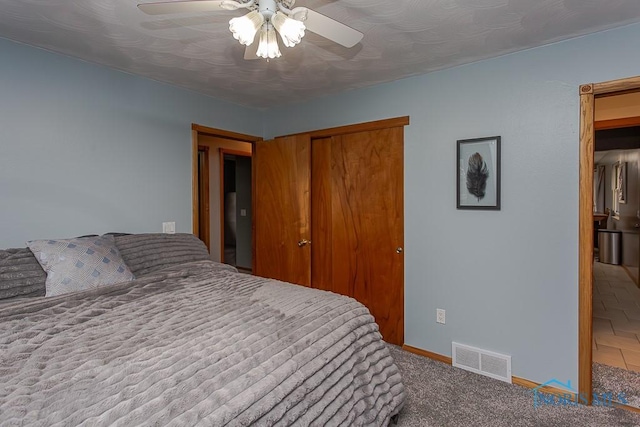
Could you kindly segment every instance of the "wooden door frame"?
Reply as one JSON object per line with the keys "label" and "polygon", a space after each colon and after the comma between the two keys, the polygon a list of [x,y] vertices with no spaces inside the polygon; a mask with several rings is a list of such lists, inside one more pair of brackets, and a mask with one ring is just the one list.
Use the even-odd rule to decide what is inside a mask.
{"label": "wooden door frame", "polygon": [[410,125],[410,116],[402,116],[400,117],[392,118],[373,121],[330,128],[304,132],[279,136],[277,138],[306,134],[308,134],[312,140],[337,136],[345,134],[377,130],[396,127],[402,127]]}
{"label": "wooden door frame", "polygon": [[598,83],[580,85],[579,89],[580,99],[580,120],[579,135],[580,139],[579,158],[579,246],[578,250],[579,260],[579,302],[578,325],[578,391],[590,404],[592,395],[592,362],[593,268],[593,180],[595,133],[595,101],[597,97],[609,96],[623,92],[640,90],[640,76]]}
{"label": "wooden door frame", "polygon": [[[204,204],[204,212],[210,212],[209,183],[209,146],[203,146],[197,145],[198,153],[203,152],[205,153],[204,168],[199,168],[200,173],[202,176],[202,181],[205,183],[204,186],[205,191],[203,191],[204,199],[198,203],[198,216],[200,213],[200,208],[201,202]],[[203,241],[210,252],[210,217],[208,217],[204,220]],[[200,227],[200,218],[198,218],[198,227]],[[200,190],[199,185],[200,183],[198,179],[198,190]],[[198,195],[200,198],[200,191],[198,191]],[[200,230],[198,230],[198,235],[200,234]],[[199,162],[199,166],[201,166]]]}
{"label": "wooden door frame", "polygon": [[[264,138],[255,136],[224,130],[209,127],[200,125],[194,123],[191,130],[192,138],[192,233],[198,237],[199,231],[199,218],[198,163],[198,138],[200,134],[234,140],[240,142],[247,142],[252,144],[252,153],[255,149],[255,143],[262,140]],[[255,222],[252,215],[252,269],[255,269]],[[254,190],[255,186],[255,162],[252,162],[252,212],[255,204]]]}
{"label": "wooden door frame", "polygon": [[[224,155],[227,154],[245,157],[252,157],[254,147],[252,143],[252,152],[248,153],[243,151],[235,150],[222,147],[219,148],[220,166],[220,222],[219,226],[220,228],[220,246],[221,262],[224,263],[224,251],[225,245],[224,241],[225,209],[224,180]],[[252,165],[252,191],[253,189],[253,163]],[[253,221],[253,214],[252,216],[252,223]],[[253,199],[253,193],[252,195],[252,201]]]}
{"label": "wooden door frame", "polygon": [[618,119],[603,120],[594,122],[594,128],[597,132],[599,130],[614,129],[618,129],[622,128],[640,126],[640,116],[636,116],[634,117],[629,117]]}

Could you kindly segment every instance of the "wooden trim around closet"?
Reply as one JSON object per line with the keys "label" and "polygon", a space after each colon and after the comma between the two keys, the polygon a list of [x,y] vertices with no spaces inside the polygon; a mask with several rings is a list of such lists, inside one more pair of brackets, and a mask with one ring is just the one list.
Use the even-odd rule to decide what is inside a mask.
{"label": "wooden trim around closet", "polygon": [[594,126],[595,98],[640,90],[640,76],[629,78],[598,83],[581,85],[579,89],[580,100],[579,153],[579,244],[578,252],[579,270],[578,280],[579,284],[578,343],[578,391],[584,396],[592,397],[592,316],[593,304],[592,300],[593,284],[593,179],[595,132]]}
{"label": "wooden trim around closet", "polygon": [[390,128],[406,126],[410,124],[410,120],[409,116],[400,117],[380,120],[331,128],[306,132],[301,132],[296,134],[286,135],[287,136],[291,136],[301,134],[308,134],[313,139],[326,138],[351,133],[371,131]]}

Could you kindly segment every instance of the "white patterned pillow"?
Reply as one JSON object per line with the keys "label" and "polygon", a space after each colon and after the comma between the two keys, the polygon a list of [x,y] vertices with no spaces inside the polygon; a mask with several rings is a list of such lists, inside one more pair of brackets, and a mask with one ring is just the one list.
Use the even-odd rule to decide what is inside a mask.
{"label": "white patterned pillow", "polygon": [[27,245],[47,274],[46,283],[46,297],[54,296],[98,287],[133,280],[134,276],[123,260],[116,246],[113,236],[97,236],[69,239],[43,240],[29,241]]}

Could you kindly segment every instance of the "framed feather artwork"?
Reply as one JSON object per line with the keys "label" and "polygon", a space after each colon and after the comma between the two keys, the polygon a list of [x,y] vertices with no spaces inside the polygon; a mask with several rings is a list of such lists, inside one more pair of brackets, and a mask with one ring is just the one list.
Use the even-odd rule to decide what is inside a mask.
{"label": "framed feather artwork", "polygon": [[457,178],[457,209],[483,210],[500,210],[500,167],[501,155],[500,150],[501,136],[470,139],[457,141],[457,156],[456,160]]}

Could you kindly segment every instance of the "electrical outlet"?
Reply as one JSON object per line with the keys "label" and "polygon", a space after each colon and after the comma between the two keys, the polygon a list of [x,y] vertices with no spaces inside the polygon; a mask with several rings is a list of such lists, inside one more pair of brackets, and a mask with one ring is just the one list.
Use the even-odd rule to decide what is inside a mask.
{"label": "electrical outlet", "polygon": [[436,322],[441,324],[445,324],[445,310],[443,309],[437,309],[436,312]]}
{"label": "electrical outlet", "polygon": [[175,222],[163,222],[162,226],[163,232],[163,233],[168,234],[175,234],[176,231],[175,226]]}

